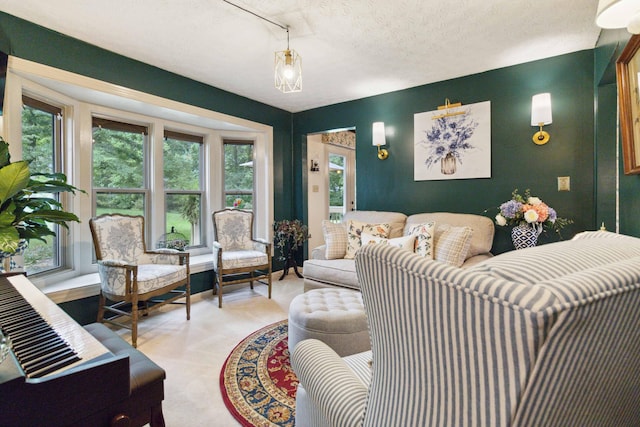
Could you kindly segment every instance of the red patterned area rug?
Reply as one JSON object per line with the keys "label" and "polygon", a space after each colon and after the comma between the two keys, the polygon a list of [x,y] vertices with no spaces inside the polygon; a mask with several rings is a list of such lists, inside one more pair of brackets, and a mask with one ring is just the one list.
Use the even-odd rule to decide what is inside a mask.
{"label": "red patterned area rug", "polygon": [[234,417],[244,426],[285,426],[292,427],[295,423],[295,395],[298,381],[290,365],[287,338],[287,320],[283,320],[256,331],[239,343],[227,358],[220,374],[220,386],[225,404]]}

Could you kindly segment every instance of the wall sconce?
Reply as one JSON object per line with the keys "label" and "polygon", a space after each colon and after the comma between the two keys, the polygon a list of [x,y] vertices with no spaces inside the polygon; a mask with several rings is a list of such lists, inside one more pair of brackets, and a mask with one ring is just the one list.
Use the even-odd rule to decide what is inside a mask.
{"label": "wall sconce", "polygon": [[607,29],[620,28],[626,27],[628,32],[632,34],[640,34],[640,5],[637,0],[599,0],[596,17],[596,23],[599,27]]}
{"label": "wall sconce", "polygon": [[551,99],[549,93],[543,93],[532,96],[531,122],[531,126],[539,126],[539,131],[534,134],[532,138],[533,142],[538,145],[546,144],[550,140],[550,135],[546,132],[542,130],[543,126],[552,123],[552,118]]}
{"label": "wall sconce", "polygon": [[373,146],[376,146],[378,151],[378,158],[381,160],[385,160],[388,156],[388,150],[379,147],[386,145],[385,127],[383,122],[374,122],[372,129],[372,136]]}

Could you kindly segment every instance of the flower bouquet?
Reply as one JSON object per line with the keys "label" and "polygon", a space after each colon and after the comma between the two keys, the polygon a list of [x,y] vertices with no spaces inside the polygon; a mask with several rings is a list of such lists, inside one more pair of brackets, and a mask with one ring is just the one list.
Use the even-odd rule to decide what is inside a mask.
{"label": "flower bouquet", "polygon": [[282,280],[287,274],[290,267],[293,267],[296,275],[301,278],[304,277],[298,272],[295,258],[295,254],[298,249],[303,246],[304,242],[309,239],[308,227],[296,218],[295,220],[288,220],[274,221],[273,226],[275,247],[279,249],[280,255],[278,259],[285,262],[283,273],[279,280]]}
{"label": "flower bouquet", "polygon": [[512,193],[512,198],[499,206],[499,212],[495,217],[496,224],[500,226],[514,226],[512,233],[512,238],[516,249],[531,246],[535,246],[538,237],[545,228],[552,229],[560,235],[560,230],[565,226],[574,222],[568,219],[558,217],[556,211],[545,203],[539,197],[532,196],[529,189],[525,190],[524,195],[519,194],[517,188]]}

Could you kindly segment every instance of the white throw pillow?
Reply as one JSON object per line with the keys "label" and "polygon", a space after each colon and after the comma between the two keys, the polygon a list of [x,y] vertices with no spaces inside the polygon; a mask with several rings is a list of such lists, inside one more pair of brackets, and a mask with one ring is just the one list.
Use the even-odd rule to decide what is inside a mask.
{"label": "white throw pillow", "polygon": [[362,247],[368,244],[386,244],[392,246],[394,246],[409,252],[414,252],[415,236],[406,236],[395,238],[390,239],[379,237],[374,236],[366,233],[361,234],[361,241]]}
{"label": "white throw pillow", "polygon": [[366,233],[378,237],[387,238],[390,230],[390,224],[369,224],[353,220],[349,220],[347,224],[347,232],[348,242],[346,254],[344,258],[349,259],[353,259],[357,251],[361,246],[361,234]]}
{"label": "white throw pillow", "polygon": [[409,230],[408,235],[415,236],[415,245],[414,252],[423,257],[430,259],[434,259],[434,247],[435,225],[435,221],[414,225]]}
{"label": "white throw pillow", "polygon": [[325,259],[329,260],[332,259],[341,259],[345,257],[347,246],[347,231],[343,223],[334,223],[328,220],[323,220],[322,224],[322,228],[325,245]]}
{"label": "white throw pillow", "polygon": [[453,265],[457,267],[461,267],[465,260],[470,247],[473,230],[469,227],[453,227],[449,225],[441,225],[437,227],[435,237],[435,251],[434,260],[444,262]]}

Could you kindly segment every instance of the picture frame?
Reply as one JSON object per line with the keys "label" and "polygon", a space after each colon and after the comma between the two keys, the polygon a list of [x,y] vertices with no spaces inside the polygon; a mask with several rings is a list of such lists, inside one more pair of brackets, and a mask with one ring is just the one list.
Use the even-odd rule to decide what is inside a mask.
{"label": "picture frame", "polygon": [[447,103],[436,110],[414,114],[414,181],[466,179],[491,178],[491,101],[485,101],[467,105],[457,104],[453,106]]}
{"label": "picture frame", "polygon": [[620,113],[620,125],[622,140],[624,171],[625,175],[640,174],[640,50],[640,35],[633,35],[616,62],[616,70],[617,84]]}

